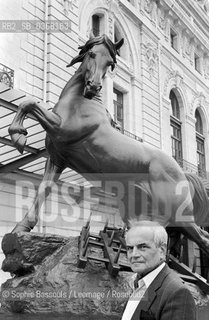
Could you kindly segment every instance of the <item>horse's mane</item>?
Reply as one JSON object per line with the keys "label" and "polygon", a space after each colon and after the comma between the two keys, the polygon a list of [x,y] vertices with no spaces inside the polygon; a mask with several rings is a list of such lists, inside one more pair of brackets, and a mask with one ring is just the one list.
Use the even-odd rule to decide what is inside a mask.
{"label": "horse's mane", "polygon": [[103,44],[106,46],[109,51],[111,56],[113,59],[114,63],[116,63],[116,54],[118,54],[118,52],[116,48],[114,43],[104,34],[104,35],[99,36],[92,38],[87,41],[85,45],[79,47],[79,49],[81,49],[78,55],[74,58],[73,58],[71,62],[67,67],[69,67],[73,65],[78,62],[82,62],[86,53],[91,49],[94,45]]}

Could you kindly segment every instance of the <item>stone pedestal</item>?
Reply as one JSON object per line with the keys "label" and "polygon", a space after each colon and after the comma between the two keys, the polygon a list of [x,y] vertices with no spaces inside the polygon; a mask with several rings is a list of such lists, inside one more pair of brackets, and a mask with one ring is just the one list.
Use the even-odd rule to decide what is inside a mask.
{"label": "stone pedestal", "polygon": [[123,308],[130,292],[130,288],[129,284],[132,273],[128,272],[121,272],[117,278],[112,278],[106,269],[104,264],[100,262],[88,262],[85,269],[80,269],[77,267],[78,249],[78,237],[71,237],[67,238],[51,235],[47,235],[31,233],[7,234],[2,243],[2,247],[6,256],[2,266],[5,271],[9,271],[17,275],[13,278],[8,280],[2,285],[1,292],[2,311],[30,313],[59,313],[63,314],[68,312],[74,315],[88,315],[88,319],[93,319],[96,315],[98,319],[115,319],[120,319],[122,314]]}
{"label": "stone pedestal", "polygon": [[[121,319],[124,306],[131,292],[130,286],[132,274],[131,272],[120,272],[116,278],[111,277],[106,268],[104,262],[88,261],[85,269],[81,269],[77,267],[78,257],[78,237],[63,237],[49,234],[27,233],[22,232],[15,234],[7,234],[3,239],[2,244],[2,248],[6,257],[2,266],[3,270],[11,272],[13,276],[2,285],[0,294],[1,298],[1,307],[0,314],[9,312],[20,313],[46,314],[46,319],[49,314],[53,315],[52,320],[56,314],[62,315],[64,319],[78,320],[82,319],[101,320],[109,319],[114,320]],[[199,320],[208,320],[209,304],[209,296],[205,295],[201,292],[197,286],[193,284],[188,284],[198,307]],[[89,247],[88,251],[91,256],[100,256],[104,253],[93,247]]]}

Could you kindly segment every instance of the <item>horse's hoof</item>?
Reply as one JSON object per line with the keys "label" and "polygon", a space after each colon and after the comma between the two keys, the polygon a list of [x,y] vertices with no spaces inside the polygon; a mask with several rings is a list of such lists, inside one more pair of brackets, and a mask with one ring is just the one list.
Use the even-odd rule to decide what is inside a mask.
{"label": "horse's hoof", "polygon": [[22,134],[26,136],[28,133],[26,129],[22,126],[17,126],[13,124],[8,128],[8,131],[10,135],[11,136],[15,134],[15,133]]}
{"label": "horse's hoof", "polygon": [[18,223],[17,224],[13,230],[12,229],[11,233],[26,232],[30,232],[31,231],[31,227],[24,224]]}
{"label": "horse's hoof", "polygon": [[15,133],[11,135],[11,138],[14,145],[21,154],[23,153],[26,142],[26,138],[25,135],[17,133]]}

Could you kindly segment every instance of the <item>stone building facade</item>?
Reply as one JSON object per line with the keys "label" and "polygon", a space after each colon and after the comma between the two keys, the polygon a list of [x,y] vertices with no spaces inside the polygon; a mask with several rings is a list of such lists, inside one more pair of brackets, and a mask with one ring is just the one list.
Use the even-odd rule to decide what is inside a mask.
{"label": "stone building facade", "polygon": [[[122,128],[142,138],[144,142],[164,150],[169,154],[174,156],[184,168],[195,172],[199,166],[199,171],[209,171],[208,148],[208,89],[209,83],[208,24],[207,1],[153,1],[149,0],[133,1],[100,0],[86,1],[71,0],[49,1],[35,0],[37,1],[17,1],[2,3],[3,20],[13,20],[16,12],[22,20],[70,20],[70,32],[34,33],[25,32],[19,33],[11,32],[1,33],[1,40],[0,48],[2,64],[10,67],[15,72],[14,83],[15,89],[21,90],[34,97],[48,103],[52,107],[56,102],[63,87],[78,66],[69,69],[65,67],[77,52],[77,47],[87,41],[91,28],[100,28],[94,32],[106,33],[114,40],[123,37],[125,42],[121,50],[116,69],[113,74],[110,70],[105,80],[104,97],[105,104],[114,118],[121,124]],[[197,150],[197,139],[199,143],[199,154]],[[197,118],[200,126],[197,132]]]}
{"label": "stone building facade", "polygon": [[[120,126],[122,132],[157,148],[162,149],[177,160],[184,170],[199,174],[207,186],[207,171],[209,171],[209,141],[208,137],[209,127],[209,27],[208,1],[185,0],[53,0],[17,1],[10,0],[0,2],[2,17],[6,21],[10,21],[13,25],[1,25],[0,44],[1,67],[0,76],[7,66],[14,71],[14,89],[47,103],[50,109],[56,103],[63,87],[75,71],[76,65],[69,69],[65,67],[77,53],[79,45],[84,44],[88,38],[91,31],[96,35],[105,33],[114,41],[124,38],[124,44],[120,51],[120,55],[117,60],[117,67],[113,72],[109,71],[105,78],[103,92],[104,103],[114,119]],[[57,20],[69,23],[68,32],[28,32],[27,24],[21,26],[21,33],[11,27],[17,28],[16,19],[23,21],[40,21]],[[4,222],[1,236],[11,230],[11,221],[2,210],[1,218]],[[4,203],[9,207],[8,193],[4,192]],[[60,232],[61,227],[57,225],[52,229],[46,231]],[[44,137],[44,132],[37,133],[40,140]],[[82,222],[77,231],[79,233]],[[8,183],[5,185],[11,190]],[[6,81],[1,77],[1,82]],[[42,143],[36,147],[42,147]]]}

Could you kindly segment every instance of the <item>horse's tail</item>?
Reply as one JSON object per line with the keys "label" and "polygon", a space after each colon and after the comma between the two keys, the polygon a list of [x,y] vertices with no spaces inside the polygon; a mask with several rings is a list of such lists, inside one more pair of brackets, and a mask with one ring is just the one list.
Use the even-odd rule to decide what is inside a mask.
{"label": "horse's tail", "polygon": [[199,177],[195,174],[189,173],[185,173],[185,175],[190,184],[190,188],[191,187],[193,192],[192,193],[193,199],[192,197],[193,203],[193,209],[195,220],[196,223],[201,226],[208,226],[209,220],[209,199],[205,188],[202,182]]}

